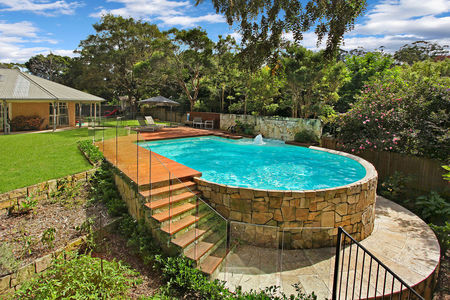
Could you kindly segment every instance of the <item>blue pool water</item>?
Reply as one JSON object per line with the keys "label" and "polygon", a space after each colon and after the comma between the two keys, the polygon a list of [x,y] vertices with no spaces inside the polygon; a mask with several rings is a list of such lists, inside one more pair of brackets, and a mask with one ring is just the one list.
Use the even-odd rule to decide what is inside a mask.
{"label": "blue pool water", "polygon": [[285,190],[306,190],[328,188],[342,186],[362,179],[366,173],[365,169],[361,164],[354,160],[343,156],[296,146],[287,145],[279,141],[268,141],[263,145],[254,145],[252,139],[233,140],[217,137],[198,137],[150,142],[143,142],[139,144],[141,146],[203,173],[202,178],[214,182],[234,186],[262,189]]}

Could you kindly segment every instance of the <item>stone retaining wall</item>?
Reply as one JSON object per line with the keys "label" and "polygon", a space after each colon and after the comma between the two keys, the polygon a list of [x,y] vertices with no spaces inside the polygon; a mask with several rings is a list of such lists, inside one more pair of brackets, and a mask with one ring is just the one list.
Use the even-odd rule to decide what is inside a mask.
{"label": "stone retaining wall", "polygon": [[[366,169],[366,176],[357,182],[337,188],[301,191],[262,190],[236,187],[210,182],[200,178],[194,178],[203,194],[205,200],[226,218],[230,220],[234,234],[239,238],[255,245],[264,246],[273,245],[273,240],[278,231],[283,231],[285,248],[315,248],[335,245],[337,238],[337,229],[340,225],[357,240],[362,240],[373,231],[377,181],[377,172],[371,164],[361,158],[345,153],[316,147],[312,148],[346,156],[359,161]],[[267,225],[265,228],[254,225]]]}
{"label": "stone retaining wall", "polygon": [[317,137],[320,137],[322,132],[322,125],[320,120],[316,119],[286,118],[279,118],[259,116],[247,115],[225,114],[220,114],[220,129],[227,130],[230,126],[234,126],[237,120],[241,122],[253,125],[256,134],[261,133],[266,138],[279,139],[285,141],[293,141],[296,133],[304,129],[309,130],[315,133]]}
{"label": "stone retaining wall", "polygon": [[51,253],[39,258],[32,262],[18,269],[16,272],[0,277],[0,295],[4,295],[11,294],[20,288],[21,284],[29,280],[36,275],[48,269],[52,264],[53,259],[60,255],[65,251],[72,251],[80,249],[81,246],[85,244],[86,236],[82,236],[70,242],[65,246],[56,250]]}
{"label": "stone retaining wall", "polygon": [[0,210],[11,207],[15,205],[20,205],[20,202],[31,196],[36,197],[40,200],[41,199],[47,199],[51,197],[51,193],[55,191],[59,180],[72,180],[75,182],[81,181],[82,182],[88,180],[91,175],[96,171],[96,169],[92,169],[87,171],[66,176],[58,179],[54,179],[43,182],[33,185],[17,189],[1,194],[0,195]]}

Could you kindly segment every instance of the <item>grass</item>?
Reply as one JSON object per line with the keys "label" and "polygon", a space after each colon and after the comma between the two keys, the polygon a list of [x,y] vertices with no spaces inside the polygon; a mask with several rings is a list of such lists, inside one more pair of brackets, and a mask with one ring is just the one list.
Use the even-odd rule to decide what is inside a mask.
{"label": "grass", "polygon": [[[85,128],[77,129],[52,133],[36,133],[0,136],[0,194],[18,188],[31,185],[51,179],[62,177],[87,170],[93,168],[77,148],[77,140],[92,138],[94,132]],[[116,132],[115,128],[105,129],[104,133],[96,129],[95,135],[96,140],[100,140],[104,135],[105,139],[114,137]],[[123,135],[128,133],[128,129],[118,128],[118,134]]]}

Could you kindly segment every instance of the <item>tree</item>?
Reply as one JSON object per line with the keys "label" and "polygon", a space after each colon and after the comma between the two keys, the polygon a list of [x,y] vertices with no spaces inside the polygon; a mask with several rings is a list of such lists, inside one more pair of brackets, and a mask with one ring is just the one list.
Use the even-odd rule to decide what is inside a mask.
{"label": "tree", "polygon": [[342,85],[347,80],[348,75],[342,62],[337,63],[325,60],[323,51],[318,52],[314,52],[303,47],[292,44],[287,47],[285,52],[282,57],[282,61],[286,78],[286,85],[291,97],[291,116],[305,118],[321,116],[323,108],[336,102],[338,98],[337,92]]}
{"label": "tree", "polygon": [[172,40],[176,48],[176,49],[173,59],[174,66],[173,71],[177,81],[189,100],[191,112],[196,104],[201,86],[200,86],[206,75],[211,71],[213,64],[213,50],[214,44],[208,37],[206,32],[200,28],[195,28],[188,30],[181,30],[173,29],[168,32],[174,36]]}
{"label": "tree", "polygon": [[140,87],[140,79],[135,72],[135,65],[152,57],[154,53],[161,50],[163,44],[160,40],[165,38],[156,25],[151,24],[141,21],[137,21],[132,18],[124,18],[119,16],[105,15],[100,22],[93,25],[97,33],[93,35],[89,35],[87,39],[80,42],[80,58],[84,65],[84,70],[89,74],[94,74],[98,81],[103,82],[102,85],[106,84],[116,97],[126,95],[131,106],[137,102],[142,96],[144,92]]}
{"label": "tree", "polygon": [[411,65],[415,62],[419,61],[423,61],[431,58],[435,58],[440,56],[444,57],[448,55],[448,45],[439,45],[441,44],[425,41],[414,41],[416,42],[402,46],[399,50],[395,52],[394,57],[397,61],[405,63]]}
{"label": "tree", "polygon": [[0,61],[0,69],[19,69],[25,67],[24,64],[16,63],[1,63]]}
{"label": "tree", "polygon": [[31,74],[53,81],[61,83],[64,83],[64,77],[68,70],[71,60],[71,58],[67,56],[61,56],[50,53],[46,56],[41,54],[31,57],[25,64],[26,67]]}
{"label": "tree", "polygon": [[336,110],[340,112],[345,112],[350,108],[350,104],[355,102],[355,98],[360,92],[363,89],[364,85],[374,78],[382,76],[390,72],[395,72],[395,69],[391,69],[394,65],[394,61],[391,56],[378,52],[367,52],[361,55],[348,55],[344,60],[346,66],[350,73],[350,80],[343,85],[339,92],[340,98],[335,106]]}
{"label": "tree", "polygon": [[[274,49],[278,49],[284,32],[292,32],[295,42],[302,41],[303,33],[314,29],[319,42],[327,35],[326,52],[328,57],[337,51],[345,32],[353,29],[356,18],[365,10],[366,0],[309,0],[305,5],[303,0],[270,1],[272,0],[250,1],[241,0],[235,1],[229,1],[211,0],[217,12],[224,14],[229,25],[239,21],[244,44],[256,47],[262,55],[256,58],[263,59]],[[203,1],[197,0],[197,4]]]}

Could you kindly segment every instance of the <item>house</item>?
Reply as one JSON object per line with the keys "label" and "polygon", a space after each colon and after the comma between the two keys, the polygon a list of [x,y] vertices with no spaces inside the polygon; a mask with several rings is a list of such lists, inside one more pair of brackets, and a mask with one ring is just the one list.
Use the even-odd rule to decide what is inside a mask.
{"label": "house", "polygon": [[11,123],[17,116],[39,116],[39,129],[53,128],[54,130],[59,127],[75,127],[77,116],[81,119],[81,111],[82,105],[89,105],[91,113],[94,112],[94,118],[100,114],[100,104],[104,99],[27,73],[22,72],[16,69],[0,69],[0,130],[7,134],[11,129]]}

